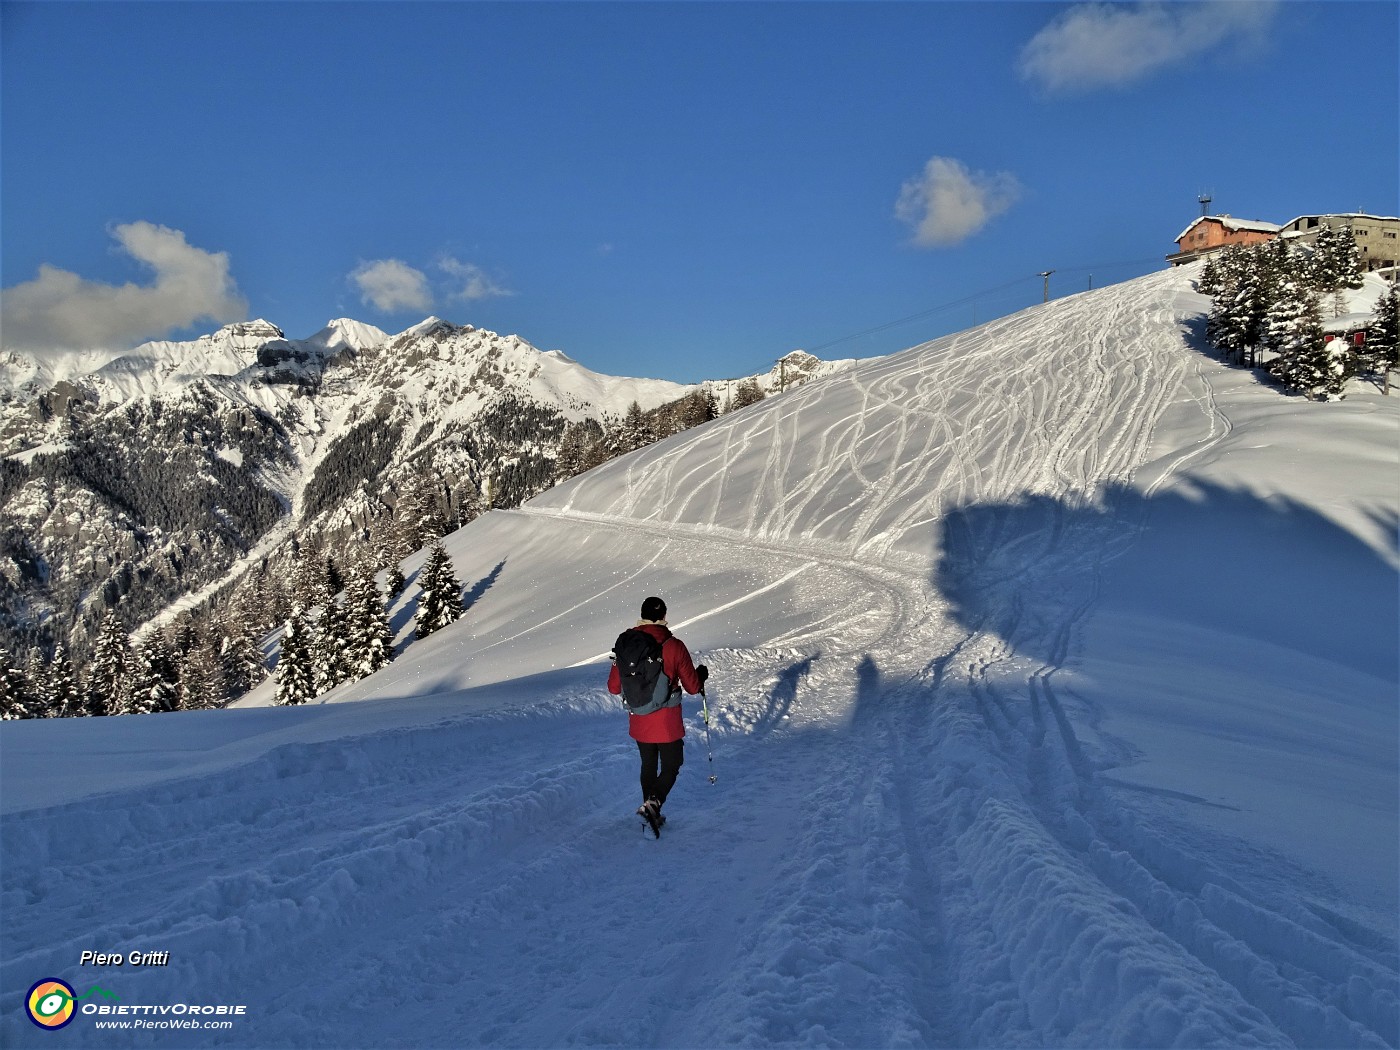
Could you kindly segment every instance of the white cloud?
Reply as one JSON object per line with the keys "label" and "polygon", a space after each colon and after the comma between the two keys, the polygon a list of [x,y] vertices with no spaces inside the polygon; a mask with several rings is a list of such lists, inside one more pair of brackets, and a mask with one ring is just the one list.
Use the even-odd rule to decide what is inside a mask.
{"label": "white cloud", "polygon": [[1256,38],[1274,18],[1277,8],[1276,0],[1209,0],[1203,3],[1082,4],[1065,11],[1032,38],[1022,51],[1019,68],[1023,77],[1052,92],[1079,91],[1122,86],[1171,65],[1204,53],[1236,37]]}
{"label": "white cloud", "polygon": [[154,270],[154,282],[145,286],[129,283],[120,286],[87,280],[74,273],[43,264],[36,279],[0,291],[1,338],[7,348],[32,351],[63,349],[121,349],[206,319],[222,324],[246,318],[248,306],[230,275],[228,253],[207,252],[187,244],[184,232],[142,221],[116,226],[110,232],[126,254]]}
{"label": "white cloud", "polygon": [[433,299],[425,273],[397,259],[386,259],[363,263],[351,273],[350,280],[359,288],[362,302],[387,314],[403,310],[428,310],[432,305]]}
{"label": "white cloud", "polygon": [[447,257],[438,262],[440,269],[457,279],[460,286],[451,298],[469,301],[474,301],[490,298],[510,296],[516,294],[499,284],[480,267],[473,264],[461,262],[455,258]]}
{"label": "white cloud", "polygon": [[921,176],[905,182],[895,207],[896,217],[914,228],[914,243],[926,247],[950,246],[961,242],[980,230],[993,218],[1009,209],[1021,196],[1021,186],[1012,174],[973,172],[957,159],[935,156],[928,161]]}

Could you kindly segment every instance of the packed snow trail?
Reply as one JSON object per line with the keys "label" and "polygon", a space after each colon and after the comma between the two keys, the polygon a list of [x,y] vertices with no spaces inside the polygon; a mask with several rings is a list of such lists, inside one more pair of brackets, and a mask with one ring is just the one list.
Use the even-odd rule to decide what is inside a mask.
{"label": "packed snow trail", "polygon": [[[637,762],[616,707],[601,695],[598,664],[517,684],[520,708],[446,716],[420,727],[283,747],[227,773],[6,819],[7,893],[25,894],[24,923],[7,922],[10,943],[32,946],[2,964],[6,990],[33,974],[71,970],[71,959],[91,944],[160,945],[173,955],[168,971],[110,975],[128,1001],[174,1001],[190,994],[257,1007],[240,1032],[154,1037],[149,1045],[763,1045],[819,1042],[851,1046],[1051,1043],[1233,1045],[1385,1045],[1358,1017],[1385,1024],[1387,953],[1346,940],[1317,918],[1272,907],[1267,894],[1211,867],[1170,823],[1125,807],[1094,781],[1044,674],[1028,707],[996,673],[1012,656],[988,634],[932,639],[909,590],[888,592],[905,645],[872,636],[879,657],[838,647],[710,651],[719,785],[706,785],[692,706],[690,753],[661,842],[640,838],[632,816]],[[567,522],[569,529],[619,533],[633,551],[645,540],[617,523]],[[779,558],[710,539],[708,556]],[[54,1040],[96,1045],[111,1034],[75,1026]],[[870,584],[839,582],[828,564],[826,585],[835,599]],[[522,514],[513,527],[564,523]]]}
{"label": "packed snow trail", "polygon": [[[177,1046],[1397,1046],[1397,946],[1381,900],[1356,900],[1309,858],[1268,846],[1269,802],[1171,779],[1176,765],[1143,763],[1153,736],[1117,736],[1120,707],[1091,677],[1113,667],[1085,643],[1132,552],[1178,511],[1181,471],[1233,460],[1242,431],[1211,385],[1224,380],[1183,345],[1192,300],[1179,275],[1162,275],[1061,303],[854,370],[604,467],[514,513],[494,513],[447,540],[461,577],[478,597],[466,620],[408,648],[389,669],[332,697],[374,703],[6,726],[2,1002],[14,1005],[37,978],[102,979],[126,1002],[246,1002],[250,1014],[227,1032],[132,1032],[122,1045]],[[690,745],[660,841],[637,832],[637,760],[619,707],[603,690],[606,648],[648,592],[667,596],[675,629],[709,667],[716,784],[709,786],[695,701],[687,701]],[[1286,674],[1344,676],[1352,708],[1336,707],[1334,772],[1352,779],[1316,804],[1329,821],[1348,794],[1396,794],[1388,681],[1299,653]],[[1204,685],[1165,674],[1183,655],[1208,680],[1206,637],[1185,622],[1146,620],[1187,640],[1165,663],[1143,648],[1107,653],[1191,701]],[[1383,589],[1394,581],[1395,560],[1296,511],[1288,519]],[[4,1045],[112,1045],[88,1020],[43,1034],[7,1004],[0,1012]],[[170,951],[169,968],[95,973],[75,966],[82,949]],[[1289,695],[1268,664],[1237,662],[1227,683],[1277,703]],[[1284,735],[1261,717],[1245,734],[1243,753],[1264,752]],[[1317,425],[1364,435],[1374,422],[1366,405]],[[1382,798],[1374,815],[1351,803],[1344,816],[1384,830],[1395,814]],[[46,778],[41,767],[77,755],[86,781]],[[1298,692],[1287,714],[1310,717],[1318,697]],[[1250,835],[1217,820],[1257,811]],[[1390,871],[1382,862],[1358,882],[1373,890]],[[412,631],[405,596],[393,612],[403,634]],[[1240,497],[1256,518],[1268,522],[1266,503]],[[1124,704],[1147,686],[1123,677]],[[1386,631],[1385,614],[1353,632]],[[203,734],[224,725],[223,747]]]}

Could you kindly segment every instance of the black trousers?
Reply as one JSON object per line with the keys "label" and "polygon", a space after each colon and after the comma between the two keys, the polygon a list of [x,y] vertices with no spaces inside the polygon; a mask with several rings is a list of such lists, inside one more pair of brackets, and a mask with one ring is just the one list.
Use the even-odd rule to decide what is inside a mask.
{"label": "black trousers", "polygon": [[637,742],[641,760],[640,782],[644,801],[654,797],[663,804],[675,782],[684,760],[683,752],[684,744],[683,739],[661,744]]}

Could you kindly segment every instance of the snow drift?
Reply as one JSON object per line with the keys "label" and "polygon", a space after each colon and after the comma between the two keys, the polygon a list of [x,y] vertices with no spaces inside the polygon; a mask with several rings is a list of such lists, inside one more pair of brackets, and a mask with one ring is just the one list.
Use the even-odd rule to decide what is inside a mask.
{"label": "snow drift", "polygon": [[[832,376],[604,466],[509,513],[492,513],[446,540],[471,605],[462,622],[412,643],[413,586],[391,610],[402,653],[391,667],[316,706],[3,726],[4,957],[0,996],[13,1005],[41,977],[108,986],[127,1003],[242,1002],[249,1010],[229,1031],[135,1031],[121,1039],[155,1046],[940,1045],[1397,1046],[1397,1016],[1397,403],[1361,388],[1339,405],[1289,399],[1205,355],[1190,270],[1176,270],[1053,303]],[[660,842],[637,833],[635,757],[618,706],[603,690],[607,647],[650,592],[668,598],[673,627],[712,668],[713,765],[692,703],[687,759]],[[168,968],[96,973],[77,964],[82,949],[170,951]],[[84,1015],[44,1045],[110,1045],[113,1036]],[[6,1045],[24,1044],[34,1027],[11,1005],[0,1017]]]}

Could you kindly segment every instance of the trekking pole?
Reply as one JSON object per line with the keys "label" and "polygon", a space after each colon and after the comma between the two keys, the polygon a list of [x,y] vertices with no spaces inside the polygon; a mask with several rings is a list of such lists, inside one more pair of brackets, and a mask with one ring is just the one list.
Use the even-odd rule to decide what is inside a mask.
{"label": "trekking pole", "polygon": [[707,748],[707,754],[710,771],[708,779],[711,785],[716,784],[716,777],[714,773],[712,747],[710,733],[710,720],[705,690],[703,684],[700,693],[702,700],[702,715],[705,728]]}

